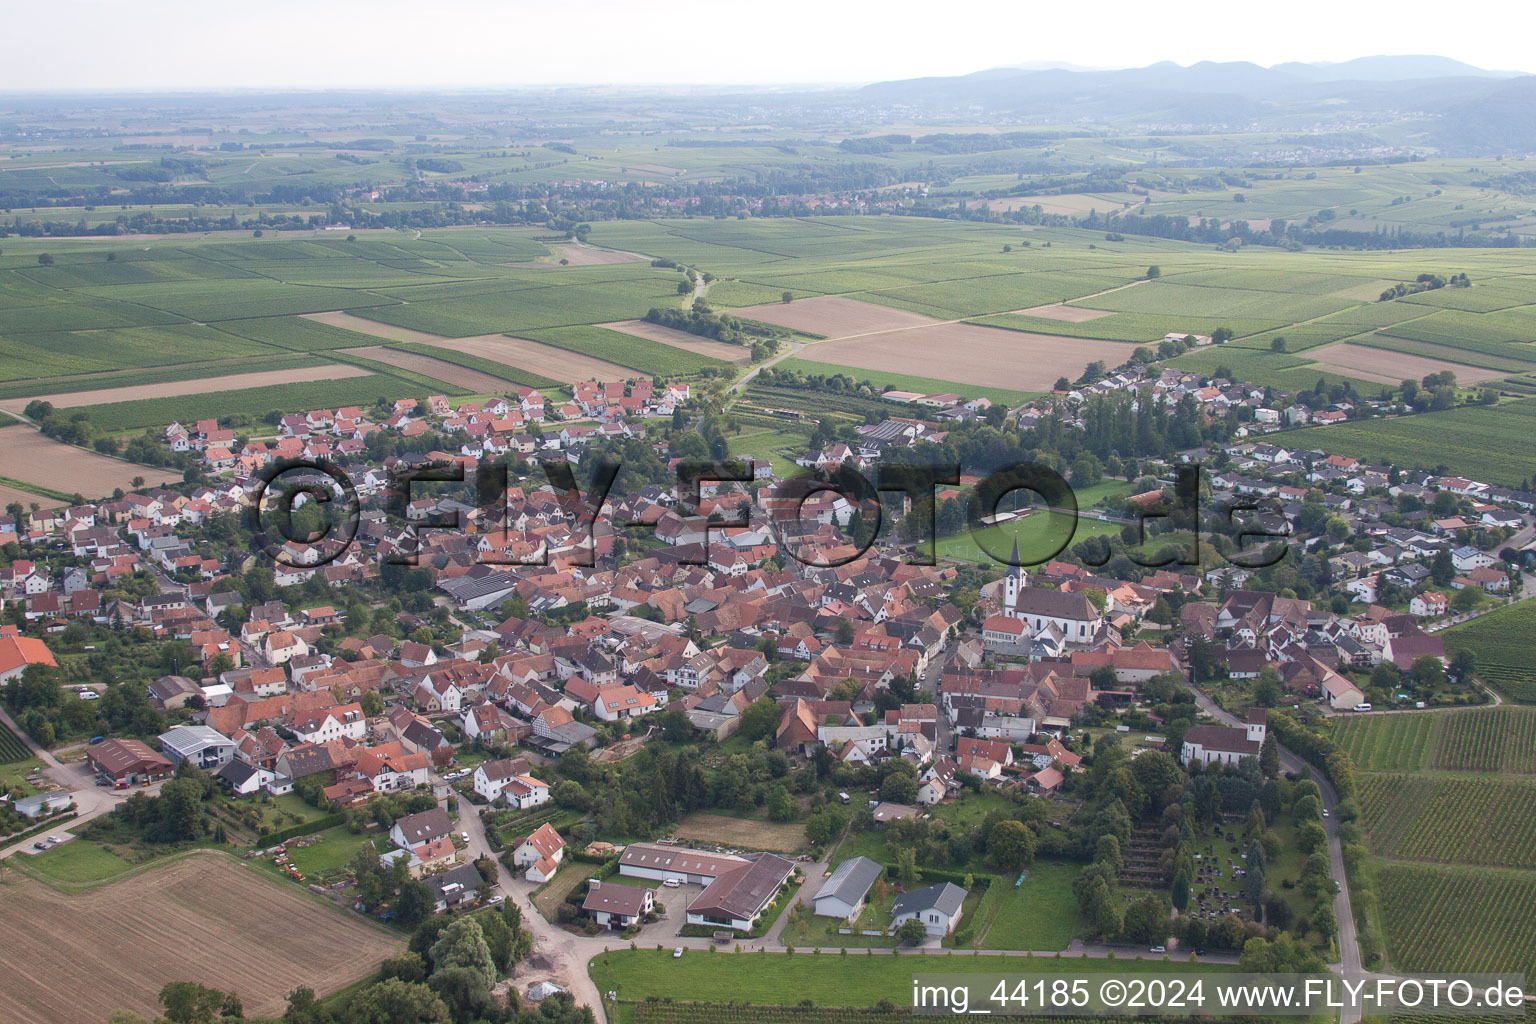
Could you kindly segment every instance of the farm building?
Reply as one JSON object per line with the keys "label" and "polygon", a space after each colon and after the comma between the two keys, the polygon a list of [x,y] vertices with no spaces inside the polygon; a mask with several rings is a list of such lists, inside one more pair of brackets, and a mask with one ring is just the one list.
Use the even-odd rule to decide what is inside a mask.
{"label": "farm building", "polygon": [[832,872],[814,898],[815,915],[851,920],[856,918],[862,909],[868,893],[883,870],[883,866],[865,857],[855,857],[844,861]]}
{"label": "farm building", "polygon": [[628,928],[638,923],[642,917],[654,908],[654,889],[594,880],[589,883],[589,888],[581,908],[593,917],[600,926],[620,929]]}
{"label": "farm building", "polygon": [[0,636],[0,683],[6,683],[21,676],[27,667],[33,664],[57,667],[57,663],[52,654],[43,641],[34,638],[18,636]]}
{"label": "farm building", "polygon": [[145,783],[168,777],[174,768],[171,762],[140,741],[131,739],[109,739],[89,749],[88,758],[92,768],[98,774],[111,778],[114,782]]}
{"label": "farm building", "polygon": [[688,907],[687,920],[690,924],[726,927],[740,931],[749,931],[793,871],[793,863],[776,855],[764,852],[747,855],[747,866],[724,873],[712,880]]}
{"label": "farm building", "polygon": [[915,918],[921,921],[928,935],[942,937],[952,931],[961,916],[966,891],[958,886],[948,882],[904,893],[894,901],[892,922],[893,927],[899,929],[907,920]]}

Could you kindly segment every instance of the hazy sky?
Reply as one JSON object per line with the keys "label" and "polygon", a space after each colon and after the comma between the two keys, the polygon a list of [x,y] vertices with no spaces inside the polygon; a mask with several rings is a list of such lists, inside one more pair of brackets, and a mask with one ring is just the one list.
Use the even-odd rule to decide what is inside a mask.
{"label": "hazy sky", "polygon": [[637,0],[262,0],[253,4],[220,0],[9,0],[3,13],[8,42],[0,70],[0,90],[493,86],[558,83],[828,83],[953,74],[1034,61],[1061,61],[1100,67],[1140,66],[1159,60],[1339,61],[1370,54],[1437,53],[1489,68],[1536,69],[1526,32],[1490,32],[1485,18],[1451,16],[1444,4],[1410,0],[1386,8],[1353,0],[1295,0],[1274,6],[1191,0],[1163,6],[1110,0],[1086,4],[980,0],[940,3],[903,0],[793,0],[648,3]]}

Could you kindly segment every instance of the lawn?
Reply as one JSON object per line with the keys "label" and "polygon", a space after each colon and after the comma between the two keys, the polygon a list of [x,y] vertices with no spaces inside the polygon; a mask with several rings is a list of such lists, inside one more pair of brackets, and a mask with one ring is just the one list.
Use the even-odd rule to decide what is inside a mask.
{"label": "lawn", "polygon": [[1083,869],[1078,864],[1037,862],[1029,871],[1023,883],[1016,888],[1012,877],[997,877],[983,899],[974,928],[980,948],[1042,951],[1064,949],[1079,933],[1078,903],[1071,885]]}
{"label": "lawn", "polygon": [[557,922],[556,911],[570,893],[582,887],[585,881],[601,871],[602,865],[568,860],[550,881],[536,890],[531,898],[536,909],[551,923]]}
{"label": "lawn", "polygon": [[343,827],[336,827],[306,838],[311,841],[301,846],[291,840],[286,851],[294,866],[305,875],[308,883],[342,872],[358,851],[370,846],[382,853],[391,848],[388,839],[376,833],[355,834]]}
{"label": "lawn", "polygon": [[12,858],[12,862],[44,881],[67,890],[89,887],[109,881],[132,870],[136,865],[120,857],[104,846],[77,838],[48,850],[32,855],[22,854]]}

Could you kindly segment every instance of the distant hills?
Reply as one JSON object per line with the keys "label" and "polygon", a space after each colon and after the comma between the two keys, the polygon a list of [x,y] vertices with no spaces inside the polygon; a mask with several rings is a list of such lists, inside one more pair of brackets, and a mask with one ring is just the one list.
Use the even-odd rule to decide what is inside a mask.
{"label": "distant hills", "polygon": [[1165,61],[1138,68],[1110,70],[1031,66],[995,68],[960,76],[922,78],[874,83],[858,91],[862,99],[940,112],[960,109],[1061,120],[1131,121],[1154,125],[1229,128],[1256,125],[1280,127],[1301,118],[1340,123],[1354,115],[1369,122],[1407,121],[1417,135],[1442,147],[1465,152],[1536,152],[1536,76],[1488,70],[1437,55],[1368,56],[1340,63],[1288,63],[1267,67],[1247,62],[1201,62],[1186,67]]}

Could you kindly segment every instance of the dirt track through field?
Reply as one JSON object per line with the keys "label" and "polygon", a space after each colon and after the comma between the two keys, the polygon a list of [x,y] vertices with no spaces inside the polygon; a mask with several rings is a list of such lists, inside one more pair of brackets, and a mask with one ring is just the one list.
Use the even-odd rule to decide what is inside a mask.
{"label": "dirt track through field", "polygon": [[707,357],[742,364],[750,361],[750,352],[742,347],[712,340],[642,320],[629,320],[598,325],[607,329],[651,340]]}
{"label": "dirt track through field", "polygon": [[281,1014],[287,993],[302,984],[324,995],[364,977],[401,948],[404,940],[312,899],[295,887],[261,876],[220,854],[204,853],[75,896],[64,895],[12,870],[0,892],[0,919],[5,925],[7,953],[0,961],[0,1021],[102,1024],[115,1009],[129,1009],[154,1017],[158,990],[169,981],[190,980],[239,995],[247,1015],[267,1017]]}
{"label": "dirt track through field", "polygon": [[319,380],[334,380],[369,375],[372,371],[359,367],[342,364],[326,364],[318,366],[227,375],[197,379],[25,397],[0,402],[0,408],[21,413],[30,402],[41,399],[59,408],[84,407],[118,402],[151,399],[262,387]]}
{"label": "dirt track through field", "polygon": [[183,475],[106,457],[58,442],[29,427],[17,426],[0,433],[0,475],[65,493],[78,493],[89,499],[110,495],[116,487],[131,491],[133,477],[144,477],[146,487],[180,482]]}
{"label": "dirt track through field", "polygon": [[380,347],[361,348],[342,350],[345,354],[373,360],[430,377],[481,394],[502,394],[516,387],[509,382],[480,371],[428,356]]}
{"label": "dirt track through field", "polygon": [[[839,297],[819,297],[786,304],[766,304],[737,311],[743,317],[773,323],[829,338],[807,346],[799,355],[801,359],[855,368],[1024,391],[1048,391],[1061,376],[1077,379],[1090,361],[1103,360],[1111,367],[1125,361],[1133,346],[1126,343],[1040,334],[935,320],[921,315]],[[877,372],[869,378],[881,384]]]}
{"label": "dirt track through field", "polygon": [[1318,367],[1352,377],[1378,383],[1395,385],[1406,379],[1421,379],[1427,375],[1449,371],[1455,374],[1458,384],[1472,384],[1507,376],[1509,371],[1493,370],[1406,353],[1347,343],[1338,343],[1306,351],[1306,357],[1314,359]]}

